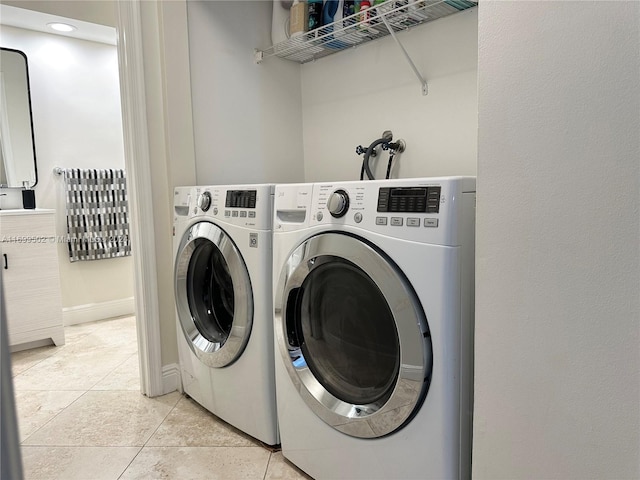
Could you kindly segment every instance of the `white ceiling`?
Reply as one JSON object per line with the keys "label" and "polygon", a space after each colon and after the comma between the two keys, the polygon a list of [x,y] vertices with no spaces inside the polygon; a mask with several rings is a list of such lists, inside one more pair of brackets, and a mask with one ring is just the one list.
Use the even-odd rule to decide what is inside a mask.
{"label": "white ceiling", "polygon": [[[0,4],[0,25],[4,25],[48,33],[113,45],[116,45],[117,35],[115,28],[68,18]],[[70,24],[78,28],[70,33],[57,32],[48,27],[47,23],[58,22]]]}

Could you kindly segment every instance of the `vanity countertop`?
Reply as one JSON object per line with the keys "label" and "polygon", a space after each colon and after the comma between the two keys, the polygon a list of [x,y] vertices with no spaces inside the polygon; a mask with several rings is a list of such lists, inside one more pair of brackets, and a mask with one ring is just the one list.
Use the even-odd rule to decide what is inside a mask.
{"label": "vanity countertop", "polygon": [[30,215],[47,214],[54,213],[56,210],[50,209],[35,208],[37,209],[12,209],[0,210],[0,216],[13,215]]}

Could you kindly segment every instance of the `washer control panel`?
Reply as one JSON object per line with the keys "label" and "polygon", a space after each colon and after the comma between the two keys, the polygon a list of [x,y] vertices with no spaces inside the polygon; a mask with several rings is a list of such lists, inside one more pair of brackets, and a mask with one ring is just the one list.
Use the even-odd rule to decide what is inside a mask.
{"label": "washer control panel", "polygon": [[233,208],[256,209],[257,190],[227,190],[226,192],[225,207]]}
{"label": "washer control panel", "polygon": [[444,202],[441,185],[425,186],[416,185],[391,187],[379,186],[381,182],[361,182],[341,185],[323,184],[317,184],[314,193],[315,212],[314,218],[317,222],[360,225],[366,219],[372,220],[375,227],[392,227],[437,228],[440,224],[438,216],[441,206]]}
{"label": "washer control panel", "polygon": [[198,216],[209,216],[233,225],[262,229],[271,229],[272,218],[273,185],[265,184],[258,185],[236,186],[214,186],[190,187],[187,195],[187,189],[183,187],[176,188],[174,208],[177,212],[187,207],[189,217]]}
{"label": "washer control panel", "polygon": [[314,184],[313,201],[314,219],[318,221],[326,221],[322,223],[331,223],[332,221],[349,223],[351,222],[360,223],[363,219],[365,191],[363,184],[345,188],[332,185],[333,184]]}
{"label": "washer control panel", "polygon": [[429,178],[336,182],[326,182],[313,184],[313,198],[309,206],[310,210],[309,226],[320,226],[339,230],[343,228],[356,234],[377,234],[412,241],[445,245],[455,244],[457,238],[458,226],[452,219],[456,217],[464,198],[471,196],[475,197],[475,179],[471,177],[437,177]]}
{"label": "washer control panel", "polygon": [[330,230],[350,232],[357,235],[377,235],[418,242],[445,245],[457,245],[459,229],[457,219],[463,206],[475,205],[475,177],[435,177],[425,178],[338,182],[326,182],[310,184],[292,184],[278,185],[275,190],[274,209],[274,233],[307,229],[311,232]]}
{"label": "washer control panel", "polygon": [[428,187],[387,187],[379,188],[378,193],[377,211],[387,213],[439,213],[441,190],[441,186],[430,186]]}

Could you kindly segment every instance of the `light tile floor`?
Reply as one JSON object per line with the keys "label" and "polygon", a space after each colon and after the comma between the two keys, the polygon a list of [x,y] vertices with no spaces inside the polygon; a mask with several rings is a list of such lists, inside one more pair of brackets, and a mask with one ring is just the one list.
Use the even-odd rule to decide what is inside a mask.
{"label": "light tile floor", "polygon": [[140,394],[135,318],[127,317],[66,327],[66,344],[60,347],[50,346],[12,353],[12,365],[25,480],[36,480],[197,479],[218,479],[293,480],[310,478],[286,461],[280,452],[265,447],[255,440],[220,420],[187,397],[176,392],[158,398],[150,399]]}

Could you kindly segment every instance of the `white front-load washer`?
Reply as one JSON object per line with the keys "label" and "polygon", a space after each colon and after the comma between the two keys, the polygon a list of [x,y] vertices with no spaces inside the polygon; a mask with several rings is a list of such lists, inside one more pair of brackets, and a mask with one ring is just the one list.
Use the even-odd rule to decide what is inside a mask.
{"label": "white front-load washer", "polygon": [[375,181],[288,185],[276,186],[274,213],[274,321],[276,348],[276,385],[282,450],[285,457],[316,479],[449,479],[470,478],[471,458],[474,274],[475,179],[469,176]]}
{"label": "white front-load washer", "polygon": [[276,411],[273,346],[272,271],[272,231],[273,185],[253,185],[179,187],[175,189],[174,212],[175,237],[174,278],[177,314],[177,329],[180,364],[184,391],[214,414],[239,429],[267,444],[274,445],[279,443]]}

